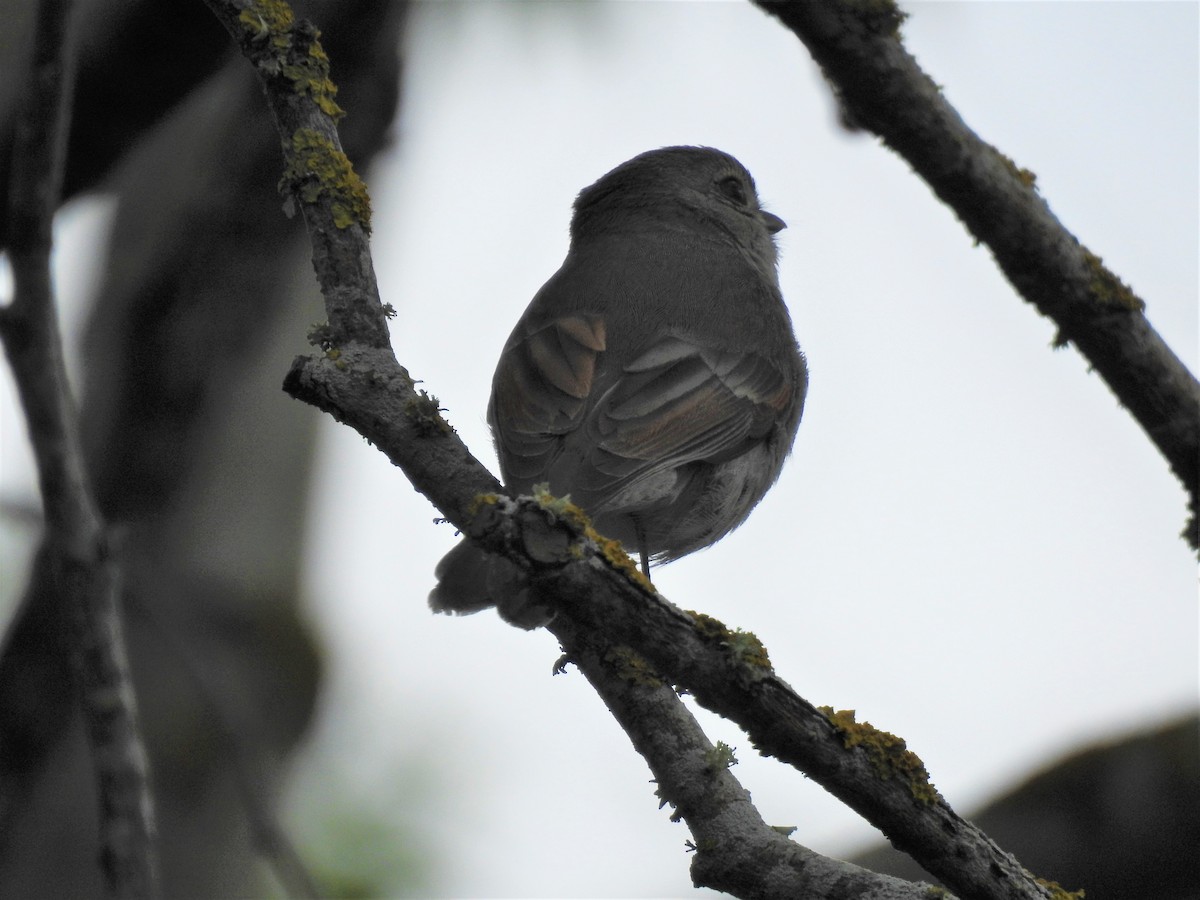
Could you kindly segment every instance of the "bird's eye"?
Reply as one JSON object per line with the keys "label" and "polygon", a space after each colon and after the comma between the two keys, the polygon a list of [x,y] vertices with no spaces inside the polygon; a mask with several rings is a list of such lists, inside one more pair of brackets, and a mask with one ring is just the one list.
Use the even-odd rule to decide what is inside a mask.
{"label": "bird's eye", "polygon": [[735,176],[728,176],[719,181],[717,185],[719,191],[728,198],[741,205],[747,205],[747,197],[744,185],[740,179]]}

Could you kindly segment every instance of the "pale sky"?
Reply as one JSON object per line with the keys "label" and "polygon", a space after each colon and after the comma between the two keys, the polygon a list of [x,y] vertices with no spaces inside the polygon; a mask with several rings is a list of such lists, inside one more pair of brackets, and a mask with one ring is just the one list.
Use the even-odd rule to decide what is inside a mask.
{"label": "pale sky", "polygon": [[[733,153],[753,172],[766,207],[789,222],[780,236],[782,289],[812,373],[805,418],[783,477],[743,528],[713,548],[655,572],[655,583],[669,599],[759,634],[782,677],[810,702],[844,708],[908,740],[947,799],[964,813],[1059,754],[1196,708],[1199,634],[1194,560],[1179,537],[1186,497],[1158,453],[1074,349],[1051,351],[1054,326],[1016,296],[989,258],[906,165],[871,137],[840,132],[826,88],[803,46],[775,21],[745,3],[422,3],[414,6],[396,147],[372,171],[375,261],[400,360],[440,401],[470,449],[495,470],[484,418],[493,365],[512,324],[565,254],[571,202],[578,190],[630,156],[659,145],[704,143]],[[435,896],[615,897],[690,896],[686,828],[658,809],[646,767],[578,672],[551,678],[559,647],[547,632],[520,633],[489,613],[458,619],[431,616],[424,605],[435,564],[455,535],[384,457],[347,429],[326,423],[315,509],[354,510],[312,522],[310,610],[331,651],[330,678],[309,766],[299,782],[385,809],[408,804],[424,848],[442,861]],[[1147,301],[1150,322],[1195,372],[1198,359],[1198,6],[1193,3],[907,3],[906,44],[973,129],[1038,177],[1039,188],[1061,220]],[[759,757],[736,729],[703,713],[707,733],[738,748],[737,775],[771,824],[796,825],[795,840],[838,856],[874,839],[874,830],[794,769]]]}

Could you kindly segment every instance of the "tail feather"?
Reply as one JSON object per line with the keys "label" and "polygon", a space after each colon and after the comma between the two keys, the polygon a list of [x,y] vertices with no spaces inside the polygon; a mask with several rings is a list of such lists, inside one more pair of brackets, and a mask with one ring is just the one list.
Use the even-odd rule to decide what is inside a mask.
{"label": "tail feather", "polygon": [[443,557],[434,571],[438,581],[429,595],[429,606],[437,613],[468,615],[496,606],[502,618],[514,625],[530,630],[546,624],[553,618],[553,610],[535,600],[529,588],[528,580],[517,566],[502,557],[485,552],[470,540],[464,539]]}

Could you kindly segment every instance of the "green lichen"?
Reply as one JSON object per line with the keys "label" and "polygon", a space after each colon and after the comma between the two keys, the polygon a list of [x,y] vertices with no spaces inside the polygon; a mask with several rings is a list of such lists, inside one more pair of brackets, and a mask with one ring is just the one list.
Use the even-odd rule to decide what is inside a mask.
{"label": "green lichen", "polygon": [[533,485],[531,495],[538,505],[560,517],[572,519],[580,528],[589,522],[581,509],[572,503],[569,494],[558,498],[550,491],[548,482],[544,482]]}
{"label": "green lichen", "polygon": [[409,399],[404,406],[404,412],[422,434],[431,435],[439,434],[446,435],[453,433],[453,429],[441,415],[442,410],[438,398],[422,390],[417,390],[415,397]]}
{"label": "green lichen", "polygon": [[768,653],[765,647],[755,634],[741,629],[731,629],[718,619],[703,613],[688,611],[699,634],[706,640],[717,642],[729,650],[734,659],[740,663],[768,670],[772,669]]}
{"label": "green lichen", "polygon": [[730,651],[738,661],[744,664],[768,670],[772,668],[768,653],[765,647],[753,632],[736,629],[727,641]]}
{"label": "green lichen", "polygon": [[342,229],[357,224],[369,232],[371,215],[370,199],[365,185],[358,176],[346,155],[318,131],[311,129],[298,129],[291,137],[291,152],[280,183],[281,190],[289,188],[304,203],[313,204],[323,200],[328,201],[336,228]]}
{"label": "green lichen", "polygon": [[540,505],[570,522],[582,531],[584,536],[598,547],[601,555],[610,565],[649,593],[656,594],[657,590],[632,559],[625,552],[620,542],[602,535],[595,529],[585,511],[571,501],[570,496],[556,497],[550,492],[548,483],[541,483],[533,486],[532,495]]}
{"label": "green lichen", "polygon": [[635,651],[627,646],[622,645],[609,648],[604,655],[605,662],[612,667],[619,678],[635,684],[647,687],[661,687],[664,683],[656,671],[647,660]]}
{"label": "green lichen", "polygon": [[1103,259],[1085,248],[1083,252],[1090,276],[1089,287],[1092,294],[1100,303],[1110,306],[1118,306],[1136,312],[1142,312],[1145,308],[1145,303],[1123,282],[1103,265]]}
{"label": "green lichen", "polygon": [[946,889],[938,886],[927,886],[924,896],[929,900],[943,900],[952,896]]}
{"label": "green lichen", "polygon": [[932,805],[941,799],[935,787],[931,784],[927,770],[918,756],[907,748],[904,740],[897,736],[877,729],[868,722],[857,723],[854,710],[835,711],[832,707],[824,706],[818,708],[842,737],[846,749],[860,747],[865,751],[873,769],[881,779],[898,778],[907,785],[912,796],[922,805]]}
{"label": "green lichen", "polygon": [[735,749],[722,741],[717,741],[716,745],[705,753],[705,763],[708,768],[715,771],[730,768],[738,763],[735,753]]}

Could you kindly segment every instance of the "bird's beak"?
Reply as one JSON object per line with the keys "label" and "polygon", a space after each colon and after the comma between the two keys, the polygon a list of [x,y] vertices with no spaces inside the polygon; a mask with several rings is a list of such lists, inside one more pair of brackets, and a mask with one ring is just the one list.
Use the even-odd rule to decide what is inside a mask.
{"label": "bird's beak", "polygon": [[760,218],[770,233],[775,234],[787,227],[785,222],[780,217],[768,212],[760,211]]}

